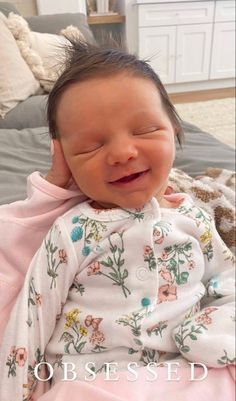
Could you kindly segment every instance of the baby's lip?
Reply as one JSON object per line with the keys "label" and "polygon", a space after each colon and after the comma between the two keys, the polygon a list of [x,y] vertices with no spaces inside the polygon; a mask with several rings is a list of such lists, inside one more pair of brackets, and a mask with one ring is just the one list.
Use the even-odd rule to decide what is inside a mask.
{"label": "baby's lip", "polygon": [[132,180],[137,178],[143,174],[149,171],[149,169],[145,169],[147,170],[143,170],[121,176],[120,177],[108,182],[111,184],[122,182],[127,182],[132,181]]}

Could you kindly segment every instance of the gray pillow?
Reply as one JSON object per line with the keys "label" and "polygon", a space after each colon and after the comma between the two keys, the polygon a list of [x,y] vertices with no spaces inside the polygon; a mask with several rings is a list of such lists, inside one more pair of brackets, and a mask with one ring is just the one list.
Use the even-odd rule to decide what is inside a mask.
{"label": "gray pillow", "polygon": [[235,169],[235,151],[227,145],[219,141],[211,135],[201,130],[197,127],[187,122],[183,122],[183,127],[185,134],[185,140],[181,149],[177,144],[176,159],[174,165],[174,167],[181,169],[185,172],[193,177],[195,177],[204,173],[208,167],[216,167],[224,169],[233,170]]}
{"label": "gray pillow", "polygon": [[37,95],[27,98],[25,101],[21,102],[5,115],[4,119],[0,118],[0,128],[6,128],[11,129],[15,128],[19,130],[26,128],[43,127],[47,125],[46,111],[46,107],[47,95]]}
{"label": "gray pillow", "polygon": [[58,14],[46,15],[34,16],[26,18],[27,21],[32,31],[44,33],[59,34],[60,31],[70,25],[77,26],[84,36],[87,42],[91,43],[95,43],[95,40],[87,22],[87,18],[84,14],[80,13],[66,13],[64,14]]}
{"label": "gray pillow", "polygon": [[12,202],[16,200],[24,199],[26,196],[26,179],[29,174],[37,170],[44,173],[48,170],[50,163],[50,142],[48,133],[48,129],[44,127],[24,130],[14,130],[16,129],[6,130],[0,129],[0,194],[0,204],[4,204]]}
{"label": "gray pillow", "polygon": [[19,14],[20,15],[19,11],[17,9],[14,5],[14,4],[6,2],[0,2],[0,13],[1,11],[4,15],[8,16],[9,13],[12,12],[16,14]]}

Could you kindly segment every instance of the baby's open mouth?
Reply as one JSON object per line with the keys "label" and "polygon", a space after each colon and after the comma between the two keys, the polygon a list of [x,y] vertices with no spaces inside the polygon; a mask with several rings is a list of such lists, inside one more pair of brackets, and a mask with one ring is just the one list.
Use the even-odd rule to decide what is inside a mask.
{"label": "baby's open mouth", "polygon": [[121,183],[125,183],[133,181],[140,177],[148,172],[148,170],[143,171],[139,172],[126,176],[125,176],[117,180],[109,182],[112,184]]}

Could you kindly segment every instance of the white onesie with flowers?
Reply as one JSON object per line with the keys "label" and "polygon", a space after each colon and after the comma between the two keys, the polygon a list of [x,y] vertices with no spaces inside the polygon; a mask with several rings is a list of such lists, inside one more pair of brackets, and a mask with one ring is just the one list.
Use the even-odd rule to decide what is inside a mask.
{"label": "white onesie with flowers", "polygon": [[1,400],[20,400],[27,399],[26,393],[32,393],[37,383],[34,374],[34,367],[45,359],[53,369],[53,382],[63,379],[63,363],[74,363],[78,380],[89,376],[86,364],[91,369],[90,374],[103,371],[106,363],[116,362],[119,369],[126,369],[129,362],[135,362],[142,367],[153,361],[158,365],[182,355],[187,361],[200,362],[210,367],[221,367],[234,362],[234,311],[233,304],[234,282],[234,258],[219,236],[212,220],[206,212],[194,205],[190,197],[186,196],[177,208],[160,208],[155,197],[141,209],[115,209],[99,210],[92,207],[89,200],[74,207],[56,221],[33,260],[25,280],[25,284],[15,306],[5,333],[1,356],[0,381]]}

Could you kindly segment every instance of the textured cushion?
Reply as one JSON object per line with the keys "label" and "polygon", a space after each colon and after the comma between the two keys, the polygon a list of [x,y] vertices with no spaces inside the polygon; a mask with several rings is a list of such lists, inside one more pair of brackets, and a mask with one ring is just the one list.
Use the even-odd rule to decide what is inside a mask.
{"label": "textured cushion", "polygon": [[51,90],[56,80],[63,70],[66,58],[66,49],[71,45],[69,39],[84,40],[84,37],[77,27],[70,26],[61,31],[61,35],[42,33],[31,31],[26,20],[21,16],[11,12],[6,20],[7,27],[8,27],[14,37],[23,58],[28,65],[35,77],[39,82],[43,89],[47,92]]}
{"label": "textured cushion", "polygon": [[55,67],[55,64],[59,61],[60,63],[61,53],[64,55],[63,45],[64,46],[69,44],[68,40],[64,37],[60,35],[34,32],[32,30],[31,35],[31,48],[39,54],[44,66],[47,71]]}
{"label": "textured cushion", "polygon": [[3,119],[7,112],[14,108],[18,102],[23,100],[36,93],[39,88],[39,85],[31,71],[26,63],[22,58],[14,38],[6,25],[6,17],[0,12],[0,90],[0,115]]}
{"label": "textured cushion", "polygon": [[50,91],[54,83],[57,79],[59,75],[65,55],[65,44],[69,45],[70,43],[65,37],[57,35],[44,33],[32,32],[29,27],[27,21],[21,16],[10,12],[6,21],[8,27],[15,39],[21,55],[44,90],[48,92]]}

